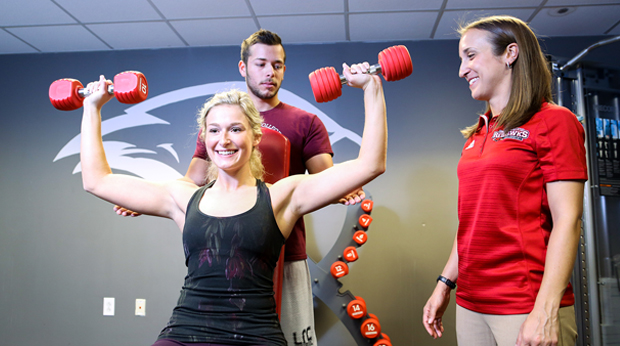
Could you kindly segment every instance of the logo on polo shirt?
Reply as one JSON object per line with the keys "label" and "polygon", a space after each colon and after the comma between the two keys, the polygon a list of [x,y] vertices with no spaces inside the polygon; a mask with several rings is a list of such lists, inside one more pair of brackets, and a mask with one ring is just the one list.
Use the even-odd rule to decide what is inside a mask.
{"label": "logo on polo shirt", "polygon": [[492,140],[494,141],[498,141],[506,139],[512,139],[522,141],[528,138],[530,134],[529,130],[528,130],[521,128],[514,128],[507,132],[507,133],[502,130],[498,130],[493,133]]}

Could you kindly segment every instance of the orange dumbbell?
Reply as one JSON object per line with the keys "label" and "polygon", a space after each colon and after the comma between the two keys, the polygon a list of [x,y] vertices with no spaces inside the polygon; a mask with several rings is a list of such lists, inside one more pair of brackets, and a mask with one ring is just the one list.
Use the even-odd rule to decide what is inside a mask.
{"label": "orange dumbbell", "polygon": [[385,334],[383,333],[381,333],[381,339],[380,339],[372,346],[392,346],[390,338]]}
{"label": "orange dumbbell", "polygon": [[371,200],[364,200],[361,205],[361,209],[366,212],[369,213],[371,212],[374,204],[375,203]]}
{"label": "orange dumbbell", "polygon": [[332,264],[330,271],[333,277],[335,278],[339,278],[344,276],[348,274],[349,270],[347,264],[341,261],[337,261]]}
{"label": "orange dumbbell", "polygon": [[366,305],[364,300],[360,297],[356,297],[356,299],[352,300],[347,306],[347,313],[350,317],[354,319],[358,319],[363,318],[366,314]]}
{"label": "orange dumbbell", "polygon": [[352,246],[348,246],[343,252],[343,256],[345,260],[346,259],[347,262],[353,262],[357,260],[359,258],[358,255],[356,248]]}
{"label": "orange dumbbell", "polygon": [[364,231],[358,230],[360,231],[356,231],[353,236],[353,240],[359,245],[361,246],[362,245],[366,242],[368,237],[367,236],[366,232]]}
{"label": "orange dumbbell", "polygon": [[368,314],[368,318],[362,323],[361,330],[363,336],[370,339],[375,338],[381,334],[381,327],[378,318],[373,314]]}
{"label": "orange dumbbell", "polygon": [[360,216],[358,221],[360,225],[364,228],[368,228],[371,223],[373,220],[371,216],[366,214],[364,214]]}

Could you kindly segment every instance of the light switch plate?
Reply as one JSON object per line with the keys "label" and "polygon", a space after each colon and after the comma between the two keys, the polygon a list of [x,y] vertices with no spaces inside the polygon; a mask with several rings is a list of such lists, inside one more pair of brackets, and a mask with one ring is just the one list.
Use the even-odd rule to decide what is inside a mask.
{"label": "light switch plate", "polygon": [[144,299],[136,299],[135,310],[135,315],[138,316],[145,316],[145,308],[146,300]]}
{"label": "light switch plate", "polygon": [[103,315],[106,316],[114,316],[115,312],[115,298],[111,297],[104,297],[103,300]]}

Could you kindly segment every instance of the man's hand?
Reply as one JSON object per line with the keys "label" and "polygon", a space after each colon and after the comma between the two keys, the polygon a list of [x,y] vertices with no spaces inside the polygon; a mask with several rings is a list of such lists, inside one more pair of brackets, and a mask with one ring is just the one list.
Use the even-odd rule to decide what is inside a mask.
{"label": "man's hand", "polygon": [[141,214],[122,207],[117,205],[115,205],[113,209],[117,214],[123,216],[127,216],[136,217],[141,215]]}
{"label": "man's hand", "polygon": [[339,203],[347,206],[350,205],[354,205],[361,202],[365,198],[365,194],[363,190],[363,188],[359,188],[358,190],[354,191],[342,198],[338,201]]}

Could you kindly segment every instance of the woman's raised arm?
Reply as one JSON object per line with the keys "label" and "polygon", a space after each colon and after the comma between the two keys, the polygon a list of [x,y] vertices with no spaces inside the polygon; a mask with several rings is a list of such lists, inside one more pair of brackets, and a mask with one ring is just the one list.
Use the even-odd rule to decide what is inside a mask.
{"label": "woman's raised arm", "polygon": [[365,110],[365,120],[362,141],[358,157],[353,160],[342,163],[315,174],[293,176],[279,181],[271,187],[276,216],[279,222],[294,223],[298,217],[323,207],[334,202],[351,191],[364,185],[383,173],[386,168],[387,144],[387,132],[386,109],[382,85],[380,77],[366,73],[369,67],[367,63],[350,66],[343,64],[343,71],[349,86],[363,89]]}
{"label": "woman's raised arm", "polygon": [[101,135],[101,107],[113,97],[106,90],[111,81],[105,80],[102,75],[99,81],[88,84],[87,88],[91,93],[84,101],[81,131],[81,160],[83,187],[87,192],[112,203],[125,206],[139,213],[169,218],[173,219],[178,225],[182,225],[184,218],[185,208],[196,186],[188,182],[174,181],[163,183],[152,182],[132,176],[119,174],[113,174],[107,161]]}

